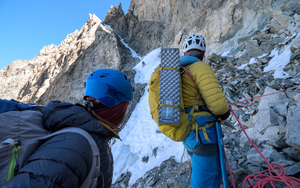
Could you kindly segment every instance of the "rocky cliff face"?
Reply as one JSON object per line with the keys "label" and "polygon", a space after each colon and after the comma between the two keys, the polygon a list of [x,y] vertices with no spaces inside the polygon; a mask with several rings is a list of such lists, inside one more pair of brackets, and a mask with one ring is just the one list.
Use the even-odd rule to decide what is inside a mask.
{"label": "rocky cliff face", "polygon": [[68,35],[64,41],[58,46],[53,45],[47,46],[40,50],[39,55],[30,61],[22,61],[18,60],[14,62],[0,71],[1,88],[0,98],[5,99],[11,99],[11,98],[25,102],[34,102],[44,104],[55,99],[72,102],[80,102],[84,92],[83,83],[91,71],[101,68],[110,68],[125,71],[131,79],[134,74],[131,69],[138,60],[132,57],[130,52],[119,39],[112,29],[103,25],[102,21],[94,15],[90,15],[88,20],[82,28]]}
{"label": "rocky cliff face", "polygon": [[[15,61],[0,71],[0,98],[45,104],[51,100],[57,99],[68,102],[82,102],[83,89],[83,83],[90,72],[100,68],[111,68],[123,71],[132,79],[136,71],[132,69],[141,59],[132,56],[131,52],[122,42],[121,38],[142,57],[154,49],[161,47],[176,47],[181,48],[184,38],[190,34],[197,33],[202,34],[206,39],[208,48],[206,61],[214,69],[229,103],[242,99],[247,99],[280,89],[283,83],[286,87],[286,91],[277,98],[270,99],[253,104],[237,113],[252,139],[267,156],[269,160],[283,164],[288,168],[288,174],[299,178],[300,153],[299,126],[299,102],[300,82],[297,74],[300,70],[300,6],[300,2],[296,0],[259,0],[255,1],[245,0],[196,0],[188,1],[156,0],[152,1],[132,0],[128,13],[124,14],[121,4],[117,7],[112,6],[103,22],[92,14],[80,30],[68,35],[64,41],[58,46],[52,45],[44,47],[35,58],[29,61]],[[232,130],[225,128],[225,134],[224,141],[229,160],[230,166],[233,171],[236,184],[240,184],[246,175],[258,172],[266,166],[251,148],[240,129]],[[171,159],[147,173],[131,187],[188,187],[191,169],[191,162],[187,162],[180,164]],[[276,57],[289,52],[290,58],[281,60],[286,62],[282,70],[286,72],[284,78],[274,78],[274,71],[268,69]],[[114,187],[127,187],[130,174],[123,174],[115,183]],[[135,100],[130,107],[131,111],[144,90],[145,85],[136,85],[138,91],[135,95]],[[235,111],[246,104],[231,105]],[[231,121],[236,122],[232,116]]]}
{"label": "rocky cliff face", "polygon": [[[238,48],[245,44],[251,48],[254,44],[243,43],[270,25],[270,32],[275,33],[279,31],[283,31],[289,28],[289,32],[299,32],[299,27],[294,27],[295,19],[293,15],[300,14],[299,0],[258,0],[254,2],[247,0],[212,0],[204,1],[200,0],[186,1],[178,1],[166,0],[154,1],[132,0],[128,13],[125,16],[119,9],[113,8],[109,11],[107,16],[104,21],[114,29],[118,33],[139,53],[143,55],[158,47],[181,47],[184,39],[188,34],[199,33],[205,37],[208,46],[207,55],[214,53],[220,53],[233,47]],[[257,55],[261,55],[266,51],[260,51]]]}

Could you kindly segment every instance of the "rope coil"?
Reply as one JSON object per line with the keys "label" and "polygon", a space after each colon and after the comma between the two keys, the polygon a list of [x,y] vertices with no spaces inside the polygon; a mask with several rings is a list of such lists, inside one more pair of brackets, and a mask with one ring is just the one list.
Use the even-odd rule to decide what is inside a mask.
{"label": "rope coil", "polygon": [[[259,100],[263,97],[276,94],[285,91],[285,90],[282,84],[283,89],[277,92],[272,93],[255,97],[234,103],[228,105],[232,105],[244,102],[249,100],[256,99],[250,103],[236,110],[235,111],[230,108],[229,108],[237,120],[242,130],[252,145],[258,152],[263,158],[266,162],[268,164],[269,168],[260,172],[255,175],[249,175],[244,179],[243,183],[242,188],[244,188],[247,181],[248,181],[250,185],[254,188],[263,188],[266,184],[270,184],[273,188],[276,188],[274,184],[276,182],[282,182],[286,184],[286,188],[300,188],[300,180],[294,177],[285,176],[286,173],[285,170],[280,164],[276,163],[270,163],[263,155],[251,140],[247,133],[246,132],[239,119],[235,113],[236,112],[255,102]],[[229,163],[225,152],[225,156],[227,165],[231,178],[233,186],[235,188],[235,186],[233,178],[229,167]],[[279,173],[274,169],[279,169],[281,173]],[[223,143],[224,149],[224,153],[225,151],[225,147]],[[257,183],[253,184],[253,182],[254,181]]]}

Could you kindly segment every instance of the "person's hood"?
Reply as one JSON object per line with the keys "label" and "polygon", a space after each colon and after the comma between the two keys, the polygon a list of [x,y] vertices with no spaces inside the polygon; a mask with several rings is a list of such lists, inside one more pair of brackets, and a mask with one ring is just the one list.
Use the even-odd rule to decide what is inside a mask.
{"label": "person's hood", "polygon": [[84,106],[78,104],[74,104],[57,101],[52,101],[47,104],[43,113],[43,125],[51,131],[56,131],[66,127],[77,127],[81,128],[86,131],[92,133],[96,133],[101,135],[105,137],[112,137],[116,136],[110,130],[100,123],[97,119],[93,118],[91,114],[86,110]]}
{"label": "person's hood", "polygon": [[196,57],[192,56],[184,55],[186,56],[181,56],[180,59],[180,66],[184,66],[197,62],[202,61]]}

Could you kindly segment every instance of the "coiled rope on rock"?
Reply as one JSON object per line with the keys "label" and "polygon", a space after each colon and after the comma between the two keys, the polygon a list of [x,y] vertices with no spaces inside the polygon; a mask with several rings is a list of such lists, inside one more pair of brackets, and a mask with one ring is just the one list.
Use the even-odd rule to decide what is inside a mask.
{"label": "coiled rope on rock", "polygon": [[[260,172],[255,175],[249,175],[244,179],[243,183],[242,188],[244,188],[247,181],[253,188],[263,188],[266,184],[270,184],[273,188],[276,188],[274,184],[276,182],[281,182],[287,184],[286,188],[300,188],[300,180],[294,177],[287,176],[285,175],[286,173],[284,167],[277,163],[270,163],[266,158],[259,150],[251,140],[245,130],[236,114],[236,112],[255,102],[259,100],[263,97],[280,93],[285,91],[285,90],[282,84],[283,89],[277,92],[272,93],[259,96],[248,99],[234,103],[228,105],[233,105],[244,102],[250,100],[257,99],[250,103],[236,110],[235,111],[230,108],[231,111],[237,120],[242,130],[252,145],[263,158],[266,162],[268,164],[269,168]],[[225,152],[225,156],[228,169],[232,182],[234,188],[235,188],[235,186],[231,171],[230,170],[229,163]],[[224,153],[225,151],[225,147],[223,143],[224,149]],[[279,173],[275,170],[278,169]],[[255,183],[252,182],[257,182]]]}

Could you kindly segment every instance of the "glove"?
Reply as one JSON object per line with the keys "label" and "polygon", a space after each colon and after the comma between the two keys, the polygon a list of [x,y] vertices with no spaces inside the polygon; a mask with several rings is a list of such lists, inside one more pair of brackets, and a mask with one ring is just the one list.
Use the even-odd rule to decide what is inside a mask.
{"label": "glove", "polygon": [[228,110],[225,114],[218,116],[222,119],[220,120],[225,120],[229,117],[231,112],[229,108]]}

